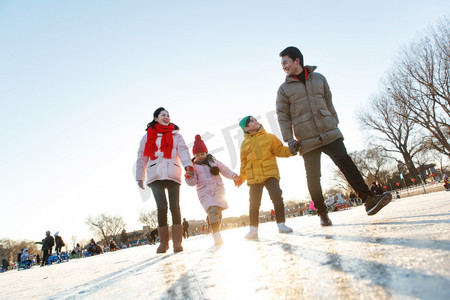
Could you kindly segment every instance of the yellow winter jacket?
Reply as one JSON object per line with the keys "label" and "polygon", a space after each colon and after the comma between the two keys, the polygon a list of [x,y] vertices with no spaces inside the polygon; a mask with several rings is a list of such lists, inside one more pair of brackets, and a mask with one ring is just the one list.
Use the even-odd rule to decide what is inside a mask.
{"label": "yellow winter jacket", "polygon": [[244,134],[245,139],[242,143],[240,153],[241,166],[240,169],[240,177],[244,183],[246,179],[248,184],[262,183],[268,178],[273,177],[280,180],[280,175],[276,159],[276,157],[288,157],[293,156],[290,152],[288,147],[282,145],[281,141],[274,135],[266,132],[262,126],[258,132],[251,134]]}

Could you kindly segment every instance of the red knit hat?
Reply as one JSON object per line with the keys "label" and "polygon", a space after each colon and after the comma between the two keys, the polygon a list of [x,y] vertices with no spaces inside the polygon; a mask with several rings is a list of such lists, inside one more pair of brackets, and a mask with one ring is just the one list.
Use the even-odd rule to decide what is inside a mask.
{"label": "red knit hat", "polygon": [[198,153],[202,153],[203,152],[208,153],[208,150],[200,135],[196,135],[194,145],[192,150],[194,155]]}

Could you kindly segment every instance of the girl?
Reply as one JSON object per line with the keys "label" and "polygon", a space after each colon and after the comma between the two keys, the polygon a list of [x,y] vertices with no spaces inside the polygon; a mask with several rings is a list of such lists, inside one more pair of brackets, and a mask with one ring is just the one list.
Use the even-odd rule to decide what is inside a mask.
{"label": "girl", "polygon": [[221,174],[227,178],[234,180],[236,185],[240,185],[240,177],[222,163],[209,154],[207,148],[200,135],[196,135],[193,149],[194,159],[193,157],[194,169],[194,173],[192,177],[187,172],[185,180],[189,186],[197,186],[197,191],[200,202],[207,213],[212,228],[214,241],[216,245],[222,244],[223,243],[220,232],[220,226],[222,218],[222,210],[227,209],[228,205],[225,196],[225,191],[221,176],[218,174]]}
{"label": "girl", "polygon": [[179,127],[170,122],[170,117],[168,111],[161,107],[153,113],[154,120],[147,125],[146,133],[140,143],[136,168],[136,178],[140,188],[144,190],[144,182],[147,173],[146,185],[151,188],[157,205],[158,223],[158,232],[160,239],[160,244],[157,249],[157,253],[165,253],[169,247],[169,232],[167,220],[168,207],[165,189],[168,189],[169,202],[172,218],[172,236],[174,252],[179,252],[183,251],[182,242],[182,233],[181,218],[179,202],[179,192],[181,181],[181,164],[186,167],[188,173],[192,174],[192,164],[188,149],[182,136],[178,133]]}

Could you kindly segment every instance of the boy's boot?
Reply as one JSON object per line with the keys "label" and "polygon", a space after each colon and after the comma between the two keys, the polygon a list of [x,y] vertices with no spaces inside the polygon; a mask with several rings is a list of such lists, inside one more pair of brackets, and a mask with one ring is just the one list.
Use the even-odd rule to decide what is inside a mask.
{"label": "boy's boot", "polygon": [[216,232],[212,234],[214,239],[215,245],[219,245],[223,244],[223,240],[222,239],[221,234],[220,232]]}
{"label": "boy's boot", "polygon": [[330,219],[328,215],[328,212],[325,211],[324,213],[320,213],[319,215],[320,219],[320,225],[324,227],[325,226],[330,226],[332,225],[332,221]]}
{"label": "boy's boot", "polygon": [[244,237],[249,240],[258,238],[258,227],[256,226],[250,226],[250,230],[248,234]]}
{"label": "boy's boot", "polygon": [[172,226],[172,237],[174,252],[179,252],[183,251],[182,242],[183,237],[182,236],[183,229],[181,224],[176,224]]}
{"label": "boy's boot", "polygon": [[158,231],[160,242],[160,244],[158,248],[157,249],[157,253],[164,253],[168,250],[169,246],[168,244],[169,242],[169,230],[167,225],[163,227],[158,227]]}
{"label": "boy's boot", "polygon": [[288,233],[293,232],[293,229],[285,225],[285,223],[277,223],[278,227],[279,233]]}

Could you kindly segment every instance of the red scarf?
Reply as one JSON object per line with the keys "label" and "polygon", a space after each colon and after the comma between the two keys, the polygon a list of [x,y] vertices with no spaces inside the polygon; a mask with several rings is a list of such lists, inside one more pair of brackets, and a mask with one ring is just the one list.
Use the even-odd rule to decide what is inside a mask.
{"label": "red scarf", "polygon": [[161,140],[161,144],[160,149],[163,153],[163,158],[171,159],[172,157],[173,139],[172,132],[175,128],[174,124],[170,123],[170,124],[166,126],[156,123],[153,128],[149,127],[147,130],[147,140],[144,151],[144,156],[150,157],[152,160],[156,159],[155,153],[158,149],[156,143],[157,134],[159,133],[163,134]]}

